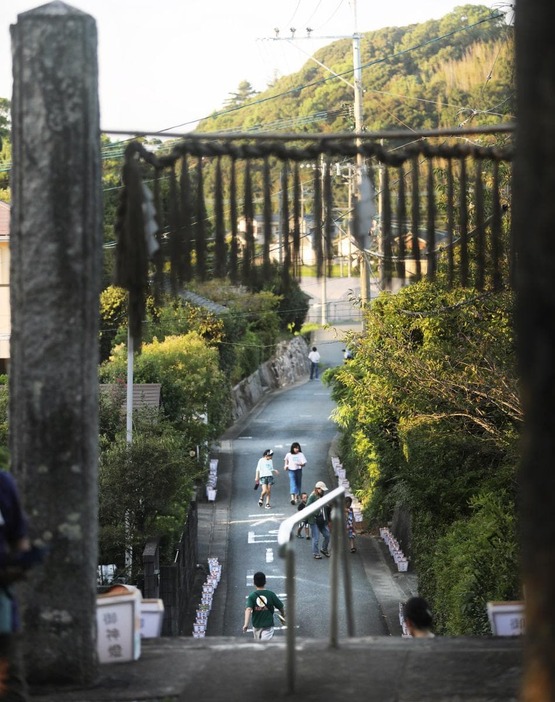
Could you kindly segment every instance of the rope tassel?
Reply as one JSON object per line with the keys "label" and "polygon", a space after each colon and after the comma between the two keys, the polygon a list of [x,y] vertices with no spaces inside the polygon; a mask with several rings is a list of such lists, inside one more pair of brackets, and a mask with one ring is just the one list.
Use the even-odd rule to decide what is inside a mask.
{"label": "rope tassel", "polygon": [[316,272],[317,278],[321,278],[323,271],[323,257],[322,234],[322,202],[321,179],[321,171],[316,163],[314,170],[314,179],[313,183],[314,199],[313,205],[314,217],[314,231],[313,248],[315,253],[316,263]]}
{"label": "rope tassel", "polygon": [[245,163],[244,184],[244,209],[245,231],[245,242],[243,254],[242,277],[242,281],[244,285],[252,287],[254,283],[253,277],[254,275],[254,214],[250,160],[248,158]]}
{"label": "rope tassel", "polygon": [[397,262],[397,275],[404,284],[406,277],[406,269],[405,265],[406,247],[407,223],[407,213],[405,187],[405,174],[403,165],[398,166],[398,172],[399,190],[397,208],[398,230],[398,249],[399,247]]}
{"label": "rope tassel", "polygon": [[198,157],[196,170],[197,180],[196,185],[197,189],[196,198],[195,246],[196,268],[198,278],[202,281],[206,279],[206,234],[205,230],[206,214],[206,209],[204,199],[204,186],[202,157]]}
{"label": "rope tassel", "polygon": [[431,280],[435,279],[436,267],[436,251],[435,216],[435,190],[434,177],[433,160],[429,159],[428,163],[427,204],[427,277]]}
{"label": "rope tassel", "polygon": [[281,222],[283,257],[282,279],[284,287],[287,288],[289,284],[290,278],[291,252],[290,251],[289,221],[290,217],[289,210],[289,167],[287,161],[282,165],[281,176],[281,196],[282,200],[281,215]]}
{"label": "rope tassel", "polygon": [[214,275],[218,278],[224,278],[226,274],[226,253],[224,212],[223,201],[223,187],[222,176],[221,157],[218,157],[216,163],[215,203],[215,256]]}
{"label": "rope tassel", "polygon": [[383,171],[382,192],[382,230],[381,234],[382,238],[383,258],[382,264],[383,270],[383,280],[388,288],[391,282],[392,243],[391,199],[390,194],[389,171],[386,166],[382,166]]}

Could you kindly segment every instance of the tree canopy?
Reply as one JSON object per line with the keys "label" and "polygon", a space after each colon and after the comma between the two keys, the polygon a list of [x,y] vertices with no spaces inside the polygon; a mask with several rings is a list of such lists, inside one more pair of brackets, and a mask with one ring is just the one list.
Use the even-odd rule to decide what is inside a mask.
{"label": "tree canopy", "polygon": [[[364,127],[368,130],[409,127],[414,129],[456,125],[470,119],[481,124],[497,123],[514,115],[513,45],[512,28],[505,23],[503,14],[479,5],[462,5],[440,19],[402,27],[389,27],[361,34],[361,45]],[[221,110],[199,124],[198,131],[205,132],[232,129],[245,131],[252,129],[302,131],[351,131],[354,127],[352,89],[311,59],[297,72],[277,79],[253,101],[247,80],[243,82]],[[348,81],[352,79],[352,43],[342,38],[315,52],[315,59]]]}
{"label": "tree canopy", "polygon": [[[515,477],[522,412],[519,401],[512,319],[512,294],[478,294],[474,289],[443,290],[440,284],[424,282],[402,289],[397,295],[381,294],[366,313],[366,332],[349,342],[356,351],[354,359],[327,374],[337,406],[334,416],[342,432],[341,446],[343,462],[373,525],[385,524],[400,510],[410,514],[409,524],[399,525],[419,577],[419,589],[432,603],[442,633],[453,635],[488,633],[486,601],[519,598],[515,503]],[[465,584],[453,591],[453,583],[463,580]]]}

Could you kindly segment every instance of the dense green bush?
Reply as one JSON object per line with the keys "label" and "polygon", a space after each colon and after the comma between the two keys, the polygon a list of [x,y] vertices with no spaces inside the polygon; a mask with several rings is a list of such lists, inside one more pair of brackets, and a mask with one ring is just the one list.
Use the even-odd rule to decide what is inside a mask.
{"label": "dense green bush", "polygon": [[377,298],[366,314],[365,334],[352,340],[357,350],[353,361],[325,374],[338,408],[333,415],[341,430],[341,457],[371,526],[387,523],[400,511],[410,515],[411,542],[403,545],[418,576],[422,593],[429,598],[443,634],[487,633],[486,600],[517,597],[519,568],[514,521],[514,480],[518,458],[518,439],[522,415],[519,399],[511,318],[512,294],[480,295],[469,289],[447,291],[438,284],[423,282]]}
{"label": "dense green bush", "polygon": [[145,539],[159,535],[166,563],[172,561],[176,544],[183,526],[189,503],[194,493],[195,480],[201,477],[203,468],[189,452],[188,443],[182,433],[160,418],[157,412],[145,411],[135,414],[135,429],[132,442],[128,443],[123,431],[110,440],[104,439],[101,444],[99,471],[99,554],[101,563],[113,563],[123,569],[126,549],[131,549],[133,554],[133,569],[135,573],[141,570],[141,560]]}
{"label": "dense green bush", "polygon": [[484,491],[472,498],[469,505],[471,512],[470,517],[454,521],[442,537],[437,540],[433,557],[434,583],[422,582],[421,588],[435,604],[436,626],[438,633],[449,635],[488,635],[491,631],[487,616],[487,602],[521,599],[523,595],[520,591],[514,497],[507,489],[495,493]]}
{"label": "dense green bush", "polygon": [[[219,436],[227,424],[230,406],[229,386],[220,368],[217,349],[208,346],[195,331],[181,336],[170,336],[161,341],[154,339],[150,344],[143,344],[142,353],[134,357],[134,383],[161,383],[163,415],[177,428],[184,432],[192,448]],[[102,365],[100,371],[102,382],[125,382],[127,366],[127,350],[122,346],[116,348],[109,360]]]}

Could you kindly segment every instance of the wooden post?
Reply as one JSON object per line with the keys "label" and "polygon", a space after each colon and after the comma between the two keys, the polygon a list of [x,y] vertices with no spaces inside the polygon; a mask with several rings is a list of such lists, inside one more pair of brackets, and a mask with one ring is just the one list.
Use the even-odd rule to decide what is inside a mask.
{"label": "wooden post", "polygon": [[515,164],[513,221],[516,256],[517,322],[522,399],[525,416],[522,463],[520,471],[523,581],[526,601],[526,656],[523,699],[527,702],[537,702],[555,699],[555,544],[555,309],[555,53],[553,49],[553,28],[555,24],[555,6],[551,0],[517,0],[516,11],[517,103],[517,155]]}
{"label": "wooden post", "polygon": [[10,444],[12,468],[21,483],[33,536],[51,547],[46,565],[36,570],[24,595],[23,616],[27,670],[30,680],[86,683],[97,671],[95,635],[96,619],[98,407],[98,305],[101,265],[101,212],[100,149],[96,23],[93,18],[59,1],[19,15],[12,31],[14,87],[12,109],[13,148],[11,245],[11,299]]}

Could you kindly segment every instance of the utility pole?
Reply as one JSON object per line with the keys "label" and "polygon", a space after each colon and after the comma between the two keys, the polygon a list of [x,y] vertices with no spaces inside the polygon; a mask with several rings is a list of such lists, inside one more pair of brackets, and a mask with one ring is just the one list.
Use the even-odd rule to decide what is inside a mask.
{"label": "utility pole", "polygon": [[[370,301],[370,267],[366,252],[369,248],[369,233],[374,210],[373,199],[373,189],[370,183],[365,163],[361,154],[357,154],[354,176],[355,184],[353,191],[356,196],[357,215],[355,218],[357,231],[353,231],[356,237],[360,251],[361,300],[364,305]],[[306,37],[295,37],[295,28],[291,28],[291,37],[279,37],[279,29],[275,30],[276,36],[269,39],[273,41],[297,41],[303,39],[341,39],[352,38],[353,62],[353,83],[347,81],[314,57],[310,56],[311,60],[346,83],[354,90],[354,107],[355,133],[360,134],[363,130],[363,111],[362,100],[363,96],[361,56],[361,38],[357,26],[357,0],[350,0],[353,8],[354,31],[353,35],[314,37],[308,28]],[[359,138],[356,143],[361,143]]]}
{"label": "utility pole", "polygon": [[[370,267],[369,260],[366,255],[366,251],[369,247],[369,235],[371,216],[361,216],[365,198],[371,198],[371,192],[365,192],[365,186],[369,185],[367,170],[362,155],[358,152],[356,160],[356,192],[358,212],[357,221],[359,230],[356,232],[360,248],[360,265],[361,299],[363,306],[369,302],[371,297],[370,284]],[[355,132],[360,135],[363,130],[363,110],[362,101],[363,95],[361,57],[361,38],[358,32],[357,9],[356,0],[351,0],[353,8],[354,27],[353,42],[353,64]],[[357,139],[358,146],[361,139]]]}

